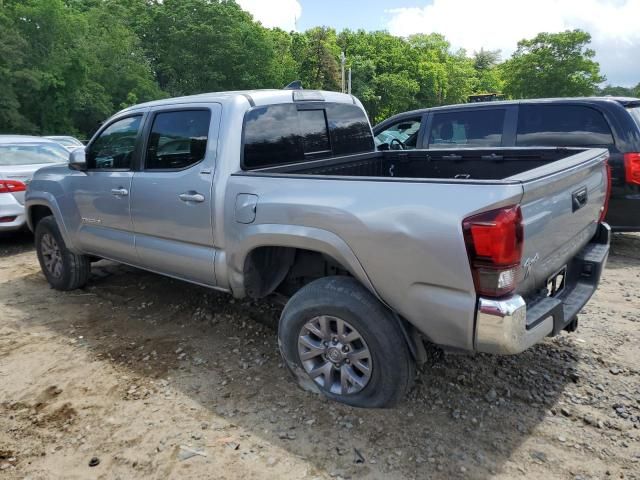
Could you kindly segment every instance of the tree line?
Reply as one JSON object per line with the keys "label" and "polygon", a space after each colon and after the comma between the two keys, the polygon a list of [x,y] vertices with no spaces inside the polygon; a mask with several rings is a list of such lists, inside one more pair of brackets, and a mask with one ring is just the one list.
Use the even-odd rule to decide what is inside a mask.
{"label": "tree line", "polygon": [[589,46],[590,34],[577,30],[553,34],[542,33],[531,39],[522,40],[512,57],[502,60],[500,52],[480,49],[469,56],[465,50],[455,50],[441,34],[420,34],[401,39],[384,31],[365,32],[318,27],[300,33],[265,28],[231,0],[0,0],[0,133],[74,134],[86,137],[98,123],[120,109],[133,104],[159,98],[214,91],[262,88],[280,88],[298,78],[306,88],[336,90],[341,89],[340,54],[344,51],[353,74],[352,92],[362,101],[374,123],[393,114],[410,109],[465,102],[471,94],[501,92],[508,98],[523,98],[604,94],[640,95],[640,83],[633,89],[609,86],[601,90],[597,86],[605,81]]}

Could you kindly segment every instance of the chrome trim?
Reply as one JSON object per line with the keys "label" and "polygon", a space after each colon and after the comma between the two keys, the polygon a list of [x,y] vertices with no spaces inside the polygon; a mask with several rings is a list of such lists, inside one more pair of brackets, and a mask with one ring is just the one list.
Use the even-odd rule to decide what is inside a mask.
{"label": "chrome trim", "polygon": [[515,295],[509,298],[497,300],[479,297],[478,303],[475,345],[477,351],[495,354],[517,354],[537,343],[550,334],[553,330],[553,317],[548,317],[530,330],[526,330],[526,316],[527,310],[525,301],[521,296]]}

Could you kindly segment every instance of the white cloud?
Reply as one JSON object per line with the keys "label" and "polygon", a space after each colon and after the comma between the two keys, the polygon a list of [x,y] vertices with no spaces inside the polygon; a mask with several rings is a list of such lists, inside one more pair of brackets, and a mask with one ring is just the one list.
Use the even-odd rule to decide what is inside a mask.
{"label": "white cloud", "polygon": [[257,21],[259,21],[267,28],[279,27],[286,31],[296,30],[296,19],[300,18],[302,11],[302,6],[298,0],[237,0],[237,3],[245,10],[251,13]]}
{"label": "white cloud", "polygon": [[389,10],[390,18],[387,27],[392,34],[406,36],[411,34],[436,32],[444,34],[455,48],[464,48],[470,53],[483,47],[487,49],[501,49],[504,57],[508,57],[515,49],[519,40],[532,37],[541,32],[559,32],[567,29],[580,28],[592,34],[592,46],[603,71],[610,83],[629,86],[640,82],[640,0],[438,0],[434,0],[424,7],[409,7]]}

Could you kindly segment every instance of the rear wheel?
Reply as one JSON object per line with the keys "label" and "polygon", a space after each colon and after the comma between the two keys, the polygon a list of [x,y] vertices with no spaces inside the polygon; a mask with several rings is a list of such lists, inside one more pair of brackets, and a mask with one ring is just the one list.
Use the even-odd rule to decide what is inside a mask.
{"label": "rear wheel", "polygon": [[38,259],[42,270],[49,284],[55,289],[65,291],[79,288],[87,283],[90,273],[90,260],[87,256],[75,254],[67,249],[54,218],[50,215],[38,221],[35,232],[35,242]]}
{"label": "rear wheel", "polygon": [[314,281],[297,292],[286,305],[279,323],[279,337],[280,349],[287,365],[303,388],[321,393],[334,400],[358,407],[384,407],[392,405],[402,399],[412,384],[415,366],[408,347],[396,318],[372,294],[353,278],[345,277],[328,277]]}

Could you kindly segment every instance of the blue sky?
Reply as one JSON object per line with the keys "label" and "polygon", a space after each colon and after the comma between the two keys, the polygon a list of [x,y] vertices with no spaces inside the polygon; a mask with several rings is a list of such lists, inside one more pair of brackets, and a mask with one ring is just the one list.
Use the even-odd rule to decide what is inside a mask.
{"label": "blue sky", "polygon": [[366,2],[343,0],[326,0],[322,1],[312,0],[301,0],[302,14],[298,22],[298,29],[303,30],[320,25],[331,26],[339,30],[347,28],[354,29],[377,30],[386,29],[389,16],[384,10],[404,7],[409,3],[405,0],[370,0]]}
{"label": "blue sky", "polygon": [[540,32],[558,32],[579,27],[592,35],[592,47],[596,52],[596,57],[609,84],[631,86],[640,83],[640,0],[254,0],[235,0],[265,26],[302,31],[314,26],[325,25],[340,30],[346,28],[372,30],[384,29],[395,35],[406,36],[416,33],[441,33],[450,41],[454,49],[463,48],[470,54],[481,48],[501,50],[504,59],[515,50],[519,39],[531,38]]}

